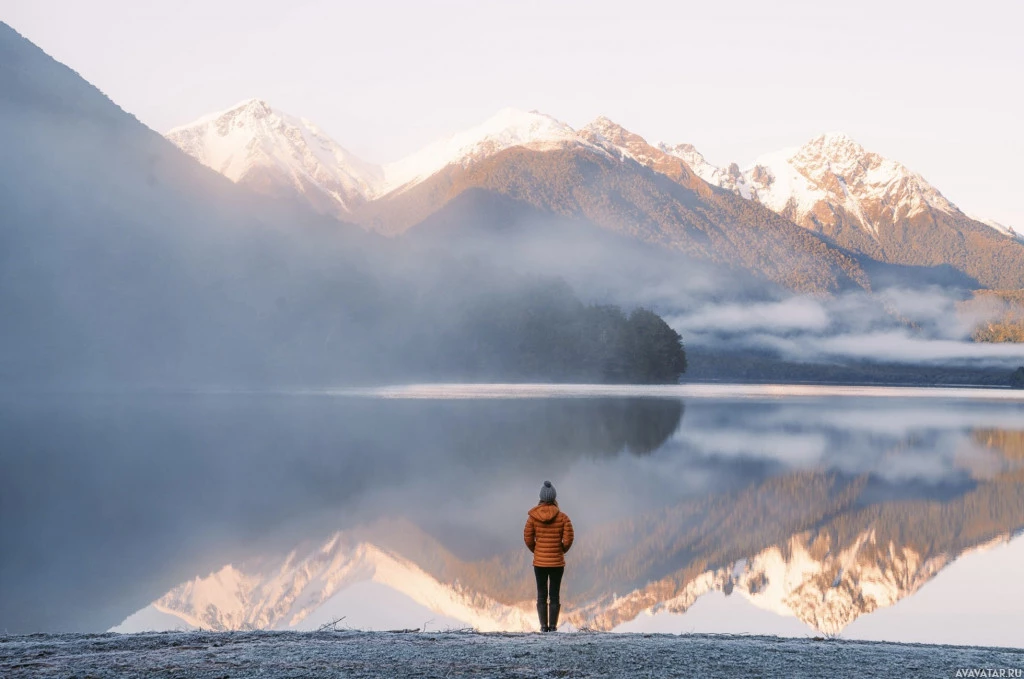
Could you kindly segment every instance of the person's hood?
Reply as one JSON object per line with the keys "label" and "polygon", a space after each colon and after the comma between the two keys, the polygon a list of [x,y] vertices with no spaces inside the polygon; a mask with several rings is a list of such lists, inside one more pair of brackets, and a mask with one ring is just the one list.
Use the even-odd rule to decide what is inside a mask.
{"label": "person's hood", "polygon": [[544,523],[548,523],[554,520],[560,511],[556,503],[540,503],[529,510],[528,514],[535,520]]}

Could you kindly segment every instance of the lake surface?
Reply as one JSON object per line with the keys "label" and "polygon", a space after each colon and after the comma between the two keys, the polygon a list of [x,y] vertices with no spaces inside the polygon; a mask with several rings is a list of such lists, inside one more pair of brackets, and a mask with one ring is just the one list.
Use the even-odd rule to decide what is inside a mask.
{"label": "lake surface", "polygon": [[168,629],[315,628],[326,623],[369,629],[474,627],[481,630],[535,630],[530,555],[522,544],[522,525],[544,479],[551,479],[577,530],[563,585],[563,627],[631,631],[759,633],[1024,647],[1024,576],[1024,393],[1006,390],[697,385],[642,387],[515,385],[425,385],[368,389],[170,394],[5,394],[0,399],[0,628],[12,632]]}

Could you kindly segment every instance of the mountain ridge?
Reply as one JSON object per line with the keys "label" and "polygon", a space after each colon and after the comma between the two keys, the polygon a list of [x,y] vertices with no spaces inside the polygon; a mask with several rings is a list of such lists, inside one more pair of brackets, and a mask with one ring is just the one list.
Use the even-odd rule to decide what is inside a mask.
{"label": "mountain ridge", "polygon": [[402,191],[452,165],[464,166],[510,147],[555,148],[582,143],[575,130],[564,123],[542,113],[505,108],[480,124],[437,140],[394,162],[378,164],[361,159],[337,143],[308,119],[285,113],[259,98],[249,98],[223,110],[208,114],[167,131],[165,137],[194,158],[237,183],[254,183],[252,176],[272,169],[283,175],[278,181],[291,182],[299,195],[319,190],[337,203],[333,211],[342,217],[352,212],[359,203]]}
{"label": "mountain ridge", "polygon": [[[694,214],[721,233],[760,227],[767,218],[730,203],[725,193],[765,208],[787,222],[821,237],[828,249],[835,247],[871,262],[917,267],[951,266],[984,288],[1024,289],[1024,242],[1011,227],[970,218],[919,175],[897,162],[866,150],[849,136],[836,132],[819,135],[800,147],[764,155],[743,171],[735,163],[723,169],[710,164],[691,144],[652,144],[603,115],[577,130],[543,113],[504,109],[481,124],[435,142],[393,164],[360,166],[361,188],[351,200],[335,190],[335,206],[326,205],[332,192],[307,188],[296,178],[309,175],[304,165],[291,172],[291,188],[319,210],[389,236],[398,235],[432,215],[458,194],[472,187],[507,193],[509,181],[520,185],[510,195],[561,217],[583,218],[605,228],[713,259],[731,261],[795,291],[834,291],[843,287],[820,273],[790,281],[775,268],[789,269],[794,253],[824,253],[811,241],[784,235],[788,256],[773,251],[770,240],[779,240],[778,233],[762,239],[733,235],[709,245],[705,226],[693,232]],[[637,164],[689,191],[684,208],[672,207],[680,198],[635,175]],[[195,125],[176,128],[168,136],[188,153],[197,153],[182,137],[182,130],[206,130],[222,122],[207,115]],[[644,182],[643,198],[627,197],[622,207],[615,207],[626,186],[634,186]],[[538,165],[531,180],[524,177],[525,164]],[[866,277],[852,276],[859,287],[871,288]],[[551,176],[551,168],[561,163],[564,177]],[[606,179],[617,172],[622,175],[613,188]],[[255,134],[253,147],[266,146],[265,139]],[[846,255],[831,251],[825,258],[838,261]],[[530,181],[554,182],[550,188],[537,184],[527,187]],[[528,164],[518,150],[534,153]],[[544,155],[568,156],[553,162]],[[581,161],[595,173],[581,172]],[[260,180],[273,185],[270,175]]]}
{"label": "mountain ridge", "polygon": [[914,266],[951,265],[975,279],[984,288],[1020,288],[1024,283],[1024,241],[1013,228],[968,216],[921,176],[898,162],[868,150],[844,133],[832,132],[815,137],[801,146],[763,155],[743,170],[734,163],[724,168],[711,165],[691,144],[659,145],[661,149],[687,161],[705,181],[752,201],[760,203],[805,228],[822,234],[838,245],[884,263]]}
{"label": "mountain ridge", "polygon": [[[626,145],[601,132],[615,128],[613,135],[646,144],[642,138],[602,115],[578,129],[539,111],[504,108],[480,124],[438,139],[391,163],[376,164],[347,154],[366,171],[377,172],[376,186],[370,193],[378,197],[424,179],[452,164],[467,164],[505,149],[520,146],[530,147],[570,145],[582,142],[593,142],[603,136],[620,150],[628,152]],[[763,154],[740,172],[733,183],[727,180],[735,162],[724,168],[713,165],[690,143],[671,144],[660,142],[651,147],[681,159],[694,174],[714,186],[728,189],[748,197],[759,187],[765,195],[763,202],[777,212],[783,212],[789,195],[772,194],[762,180],[760,188],[752,177],[758,168],[772,170],[778,163],[797,157],[809,158],[827,151],[828,159],[845,161],[839,168],[828,166],[829,171],[850,170],[866,156],[881,168],[881,176],[895,175],[907,178],[922,195],[924,202],[947,213],[960,210],[920,176],[896,161],[866,150],[844,131],[829,131],[813,137],[803,145]],[[257,106],[288,120],[299,120],[320,132],[310,121],[280,112],[261,99],[251,98],[221,111],[209,114],[170,129],[165,135],[178,144],[182,134],[213,123],[223,124],[221,119],[242,109]],[[989,219],[969,216],[1003,234],[1020,235],[1014,228]],[[222,173],[237,182],[237,173],[225,168]],[[385,181],[380,177],[381,173],[390,175]],[[919,200],[912,211],[921,207]]]}

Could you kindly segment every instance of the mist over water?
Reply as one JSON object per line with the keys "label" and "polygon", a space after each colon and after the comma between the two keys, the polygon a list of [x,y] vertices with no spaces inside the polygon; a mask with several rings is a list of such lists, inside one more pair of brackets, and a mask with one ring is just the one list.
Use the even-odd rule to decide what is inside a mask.
{"label": "mist over water", "polygon": [[[992,539],[1009,539],[1024,527],[1024,484],[1021,479],[1024,403],[888,397],[690,397],[685,399],[581,395],[532,398],[384,398],[327,393],[89,396],[5,396],[0,416],[0,626],[12,631],[105,630],[195,577],[205,578],[230,563],[243,570],[297,550],[312,553],[339,531],[351,548],[370,543],[418,566],[442,583],[455,582],[510,611],[530,597],[529,560],[520,538],[525,512],[534,502],[541,480],[555,482],[562,508],[574,519],[579,542],[570,554],[566,586],[571,619],[611,627],[685,596],[707,576],[711,590],[734,587],[713,579],[777,545],[784,551],[828,540],[836,553],[850,549],[870,533],[881,551],[911,549],[922,561],[953,557]],[[640,609],[607,598],[636,590]],[[796,611],[827,627],[829,611]],[[941,506],[949,517],[933,522],[929,517]],[[743,595],[767,607],[756,591]],[[870,614],[871,606],[840,619]],[[908,582],[934,577],[921,571]]]}
{"label": "mist over water", "polygon": [[[122,596],[121,592],[99,593],[104,582],[121,590],[127,573],[169,577],[166,587],[192,574],[181,550],[196,558],[235,558],[257,539],[271,539],[276,529],[287,526],[286,543],[308,534],[303,525],[325,513],[332,531],[382,513],[398,516],[419,512],[409,497],[417,497],[428,506],[475,497],[493,484],[533,483],[537,474],[556,474],[580,456],[613,456],[625,449],[647,452],[659,443],[650,436],[669,436],[682,416],[682,404],[664,401],[650,406],[626,401],[572,402],[553,408],[547,403],[524,403],[510,409],[502,404],[396,402],[287,396],[50,398],[6,396],[3,411],[3,515],[23,517],[23,521],[4,525],[4,582],[28,579],[46,591],[29,594],[29,587],[3,589],[3,595],[23,601],[24,614],[59,627],[82,628],[72,612],[39,605],[39,597],[73,601],[79,596]],[[16,605],[5,601],[5,613]]]}
{"label": "mist over water", "polygon": [[507,223],[492,223],[469,214],[434,217],[401,238],[425,253],[442,252],[536,276],[554,276],[565,280],[586,301],[648,307],[662,315],[683,337],[688,347],[739,352],[763,352],[798,362],[861,361],[918,365],[956,364],[1011,369],[1024,362],[1024,351],[1018,343],[993,344],[970,341],[974,329],[999,319],[1010,307],[997,299],[970,300],[971,283],[934,274],[926,267],[890,267],[877,264],[870,290],[854,287],[828,295],[796,294],[724,262],[710,262],[600,229],[579,221],[535,214],[511,200],[501,207]]}

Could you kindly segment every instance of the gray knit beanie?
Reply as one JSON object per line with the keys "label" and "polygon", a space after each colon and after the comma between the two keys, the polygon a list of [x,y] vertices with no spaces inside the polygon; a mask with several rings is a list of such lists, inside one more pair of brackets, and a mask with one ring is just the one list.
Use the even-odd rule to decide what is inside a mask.
{"label": "gray knit beanie", "polygon": [[540,501],[549,503],[554,502],[556,498],[556,491],[551,482],[546,480],[543,485],[540,491]]}

